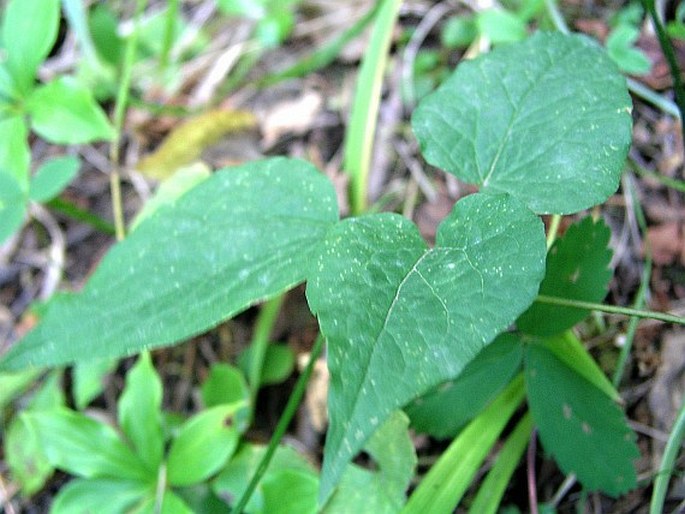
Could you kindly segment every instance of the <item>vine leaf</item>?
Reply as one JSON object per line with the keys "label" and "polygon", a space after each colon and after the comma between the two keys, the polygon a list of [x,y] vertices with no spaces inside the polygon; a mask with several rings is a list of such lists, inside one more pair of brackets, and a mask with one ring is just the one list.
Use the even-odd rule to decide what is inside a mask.
{"label": "vine leaf", "polygon": [[323,244],[307,289],[308,302],[329,342],[328,364],[331,375],[329,402],[330,425],[326,443],[319,501],[325,501],[337,484],[346,465],[391,412],[439,383],[454,378],[473,357],[500,332],[507,328],[534,299],[544,272],[545,245],[542,222],[521,203],[508,195],[477,194],[461,199],[439,227],[436,248],[428,249],[413,223],[398,215],[385,213],[344,220],[330,230]]}
{"label": "vine leaf", "polygon": [[490,192],[507,192],[517,197],[537,213],[572,213],[602,202],[616,190],[631,140],[631,101],[624,78],[609,57],[595,42],[584,36],[540,32],[520,43],[500,47],[471,61],[462,62],[453,74],[438,90],[426,97],[414,112],[412,124],[426,160],[469,183],[478,184]]}
{"label": "vine leaf", "polygon": [[61,297],[50,306],[41,322],[0,361],[0,369],[14,369],[30,366],[60,365],[77,360],[124,356],[149,348],[175,343],[207,330],[256,302],[279,294],[305,279],[310,262],[318,252],[317,247],[338,215],[335,193],[331,183],[311,165],[301,160],[274,158],[220,171],[172,203],[162,207],[143,222],[123,241],[111,249],[81,293]]}

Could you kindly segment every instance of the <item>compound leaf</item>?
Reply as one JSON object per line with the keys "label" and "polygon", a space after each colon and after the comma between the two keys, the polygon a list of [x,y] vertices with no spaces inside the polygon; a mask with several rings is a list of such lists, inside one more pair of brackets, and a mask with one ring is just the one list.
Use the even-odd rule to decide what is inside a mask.
{"label": "compound leaf", "polygon": [[[612,253],[608,246],[611,232],[608,226],[601,220],[594,222],[590,216],[577,223],[570,226],[564,236],[556,241],[548,253],[546,275],[540,287],[540,294],[574,300],[593,302],[601,302],[606,295],[608,286],[612,273],[609,267]],[[517,327],[527,334],[545,337],[562,333],[589,315],[589,311],[577,308],[535,303],[517,320]]]}
{"label": "compound leaf", "polygon": [[308,301],[329,343],[328,363],[331,376],[329,403],[330,424],[324,458],[320,499],[325,500],[337,483],[346,465],[368,438],[394,410],[438,384],[456,376],[470,360],[533,301],[544,271],[544,235],[540,220],[522,204],[508,195],[475,194],[461,200],[439,227],[436,247],[429,250],[413,224],[401,216],[386,213],[345,220],[329,231],[307,288]]}
{"label": "compound leaf", "polygon": [[118,403],[118,422],[125,435],[141,459],[152,473],[157,471],[162,460],[164,448],[164,439],[162,427],[162,382],[154,367],[148,352],[143,352],[138,359],[134,367],[129,370],[126,376],[126,384]]}
{"label": "compound leaf", "polygon": [[539,33],[522,42],[500,47],[474,60],[462,62],[452,76],[435,92],[425,98],[414,113],[412,124],[426,160],[469,183],[478,184],[486,191],[512,193],[537,213],[567,213],[579,211],[603,201],[616,190],[631,140],[631,102],[624,78],[604,51],[586,36]]}
{"label": "compound leaf", "polygon": [[95,101],[90,90],[71,77],[64,76],[37,87],[26,101],[26,107],[31,117],[31,127],[43,138],[51,142],[59,144],[77,144],[100,140],[108,140],[112,138],[114,132],[104,112]]}
{"label": "compound leaf", "polygon": [[150,475],[143,463],[123,442],[116,431],[110,426],[79,413],[63,408],[52,409],[52,410],[23,413],[24,418],[36,432],[42,449],[51,465],[78,476],[86,478],[102,477],[146,480],[156,475]]}
{"label": "compound leaf", "polygon": [[601,490],[608,494],[617,497],[636,486],[636,472],[632,461],[640,455],[634,441],[634,434],[627,425],[625,417],[618,406],[601,390],[571,369],[542,345],[533,343],[527,346],[525,361],[526,373],[526,385],[530,409],[539,431],[539,435],[545,450],[552,454],[565,474],[574,473],[588,490]]}
{"label": "compound leaf", "polygon": [[58,30],[60,14],[60,0],[11,0],[6,6],[1,29],[3,47],[6,53],[7,68],[14,80],[15,85],[23,93],[29,92],[33,84],[38,67],[47,56],[55,42]]}
{"label": "compound leaf", "polygon": [[256,302],[276,295],[304,280],[311,261],[318,252],[318,246],[328,229],[338,218],[335,194],[331,183],[311,165],[299,160],[274,158],[220,171],[173,203],[159,209],[123,241],[111,249],[80,294],[66,296],[53,304],[37,327],[13,348],[0,363],[2,369],[61,364],[77,360],[113,357],[136,353],[143,349],[175,343],[212,327]]}

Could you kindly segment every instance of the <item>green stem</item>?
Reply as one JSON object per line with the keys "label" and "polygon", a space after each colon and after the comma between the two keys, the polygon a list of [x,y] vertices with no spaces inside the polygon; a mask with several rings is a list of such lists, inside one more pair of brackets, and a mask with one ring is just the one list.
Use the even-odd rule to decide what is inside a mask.
{"label": "green stem", "polygon": [[231,514],[241,514],[257,486],[267,469],[279,444],[296,412],[312,373],[314,365],[322,351],[324,343],[324,337],[320,334],[317,338],[311,351],[309,361],[305,369],[298,379],[293,391],[279,420],[266,451],[245,491],[233,510]]}
{"label": "green stem", "polygon": [[550,249],[554,242],[557,236],[560,223],[561,219],[561,215],[556,214],[552,216],[550,222],[550,226],[548,231],[546,245],[548,250]]}
{"label": "green stem", "polygon": [[114,106],[114,137],[110,146],[110,160],[112,168],[110,175],[110,182],[114,222],[117,240],[122,240],[125,236],[125,225],[122,206],[120,168],[120,149],[121,137],[132,77],[132,71],[138,39],[141,15],[147,4],[147,0],[137,0],[134,18],[134,29],[126,45],[121,77]]}
{"label": "green stem", "polygon": [[672,44],[660,19],[656,11],[654,0],[642,0],[642,4],[652,19],[662,51],[668,64],[673,80],[673,87],[675,95],[676,103],[680,112],[680,117],[683,141],[685,144],[685,89],[682,82],[679,68]]}
{"label": "green stem", "polygon": [[558,31],[564,34],[570,34],[570,30],[568,26],[565,21],[563,16],[557,5],[556,0],[545,0],[545,6],[552,22]]}
{"label": "green stem", "polygon": [[171,51],[179,8],[179,0],[168,0],[167,4],[168,4],[165,23],[165,29],[160,57],[159,66],[160,75],[164,73],[168,65]]}
{"label": "green stem", "polygon": [[662,512],[670,478],[674,468],[674,463],[680,449],[682,440],[685,436],[685,399],[682,404],[668,440],[657,476],[655,480],[650,506],[650,514],[661,514]]}
{"label": "green stem", "polygon": [[685,318],[671,314],[645,310],[601,304],[544,295],[538,295],[535,302],[575,308],[586,310],[593,310],[613,314],[639,317],[637,318],[651,319],[674,324],[685,325]]}
{"label": "green stem", "polygon": [[680,112],[678,107],[675,103],[653,91],[649,88],[631,78],[627,78],[628,89],[635,95],[652,104],[663,111],[677,118],[681,118]]}
{"label": "green stem", "polygon": [[114,226],[101,218],[85,210],[78,207],[72,203],[59,198],[54,198],[46,204],[48,207],[63,214],[68,216],[73,219],[87,224],[96,229],[108,235],[115,235],[116,233]]}
{"label": "green stem", "polygon": [[385,72],[392,33],[399,11],[401,0],[382,0],[382,4],[378,12],[367,51],[363,59],[359,73],[350,121],[346,131],[344,165],[351,178],[350,193],[351,212],[356,216],[366,211],[367,203],[368,180],[383,78]]}
{"label": "green stem", "polygon": [[255,324],[253,336],[250,345],[251,356],[249,365],[248,380],[250,387],[250,399],[251,411],[254,413],[257,394],[260,386],[263,366],[267,348],[270,342],[269,338],[286,294],[282,294],[268,301],[262,306]]}
{"label": "green stem", "polygon": [[665,186],[680,192],[685,192],[685,181],[674,179],[651,171],[641,166],[631,159],[629,159],[629,163],[633,170],[640,176],[650,178],[657,181]]}

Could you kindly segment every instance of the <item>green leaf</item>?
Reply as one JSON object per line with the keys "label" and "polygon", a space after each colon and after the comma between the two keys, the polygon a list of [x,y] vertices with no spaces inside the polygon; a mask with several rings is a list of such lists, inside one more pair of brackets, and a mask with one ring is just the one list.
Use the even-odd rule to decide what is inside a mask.
{"label": "green leaf", "polygon": [[478,34],[474,17],[470,16],[461,15],[449,17],[443,26],[440,34],[441,44],[447,48],[451,49],[456,48],[465,47],[471,44]]}
{"label": "green leaf", "polygon": [[417,462],[415,451],[408,430],[408,418],[400,411],[395,411],[392,415],[371,438],[365,448],[378,467],[378,471],[371,471],[353,464],[349,465],[342,477],[339,487],[323,510],[324,514],[352,514],[360,512],[372,512],[376,514],[390,514],[399,512],[406,500],[405,493],[413,476]]}
{"label": "green leaf", "polygon": [[602,49],[588,37],[550,33],[538,33],[522,42],[503,46],[470,61],[463,61],[452,76],[435,92],[425,98],[414,112],[412,124],[426,160],[467,182],[480,185],[484,191],[511,193],[539,213],[571,213],[602,202],[616,190],[631,140],[631,101],[624,78]]}
{"label": "green leaf", "polygon": [[40,370],[25,370],[25,371],[10,373],[0,373],[0,413],[5,410],[5,407],[16,397],[20,395],[34,383],[40,374]]}
{"label": "green leaf", "polygon": [[519,374],[488,407],[473,420],[467,426],[443,453],[414,491],[401,514],[450,514],[454,511],[483,462],[512,416],[525,397],[523,377]]}
{"label": "green leaf", "polygon": [[[280,383],[286,380],[293,372],[295,363],[295,355],[291,348],[284,344],[270,344],[266,348],[260,381],[260,385],[271,385]],[[252,347],[248,347],[238,356],[238,364],[245,375],[248,375],[253,352]]]}
{"label": "green leaf", "polygon": [[0,61],[0,112],[4,115],[5,111],[9,111],[12,107],[9,103],[13,103],[19,95],[13,78],[7,68],[6,63]]}
{"label": "green leaf", "polygon": [[0,170],[0,243],[7,239],[21,227],[24,221],[28,202],[27,195],[23,192],[19,183],[12,175]]}
{"label": "green leaf", "polygon": [[[609,282],[613,272],[609,269],[612,253],[608,246],[611,234],[609,227],[601,220],[595,222],[588,216],[580,222],[570,226],[564,236],[556,241],[548,253],[546,275],[540,287],[540,294],[590,302],[601,302],[606,295]],[[517,321],[517,327],[525,333],[543,337],[562,333],[587,317],[591,312],[582,309],[537,303],[527,310]]]}
{"label": "green leaf", "polygon": [[145,219],[149,217],[155,212],[165,205],[173,205],[176,200],[191,189],[211,176],[211,171],[208,166],[202,163],[197,163],[192,165],[180,168],[170,177],[162,181],[152,197],[146,202],[143,208],[138,213],[131,226],[132,231]]}
{"label": "green leaf", "polygon": [[620,24],[607,36],[606,45],[607,51],[609,55],[619,67],[619,68],[628,73],[638,75],[643,75],[649,73],[651,66],[651,62],[644,52],[635,47],[634,44],[639,37],[640,30],[632,25]]}
{"label": "green leaf", "polygon": [[503,495],[512,481],[512,477],[530,440],[533,429],[532,416],[527,412],[507,438],[499,451],[495,460],[478,490],[477,494],[469,508],[469,514],[497,514]]}
{"label": "green leaf", "polygon": [[[11,117],[0,120],[0,176],[4,174],[8,174],[14,178],[19,187],[22,192],[27,193],[29,186],[29,166],[31,155],[27,140],[28,134],[27,126],[22,117],[18,116],[11,116]],[[1,192],[5,188],[0,188]]]}
{"label": "green leaf", "polygon": [[117,364],[116,360],[105,360],[95,360],[78,363],[73,367],[72,374],[72,392],[77,410],[84,410],[90,403],[94,399],[102,393],[107,375],[113,371]]}
{"label": "green leaf", "polygon": [[202,384],[201,389],[202,399],[205,407],[210,407],[237,402],[244,402],[245,406],[236,413],[235,418],[236,426],[240,432],[244,432],[249,426],[250,414],[250,410],[255,407],[249,404],[250,397],[249,390],[245,377],[240,370],[230,365],[221,363],[216,363],[211,366],[209,374],[207,378]]}
{"label": "green leaf", "polygon": [[525,360],[526,366],[526,384],[530,409],[539,431],[539,436],[546,451],[552,454],[563,472],[567,474],[574,473],[586,489],[600,490],[615,497],[625,493],[636,486],[636,473],[633,460],[640,456],[634,441],[635,436],[626,423],[625,417],[617,405],[600,390],[572,370],[541,345],[532,344],[527,347]]}
{"label": "green leaf", "polygon": [[52,370],[46,377],[31,399],[28,406],[33,410],[49,410],[65,406],[65,398],[62,383],[63,374],[61,370]]}
{"label": "green leaf", "polygon": [[109,426],[80,414],[63,408],[40,412],[27,412],[23,414],[36,432],[41,443],[42,448],[50,463],[54,466],[75,475],[87,478],[121,478],[139,480],[156,479],[156,473],[150,476],[143,463],[121,440],[115,430]]}
{"label": "green leaf", "polygon": [[329,343],[328,364],[331,375],[329,402],[330,425],[326,443],[322,476],[322,500],[332,491],[347,464],[368,438],[394,410],[438,384],[456,376],[479,351],[510,324],[533,301],[543,274],[545,246],[542,224],[535,215],[510,196],[477,194],[461,199],[438,229],[436,248],[428,249],[413,224],[400,216],[388,213],[344,220],[330,231],[316,263],[316,271],[308,283],[307,298]]}
{"label": "green leaf", "polygon": [[265,0],[218,0],[218,6],[223,13],[230,15],[247,17],[256,20],[264,18],[268,13],[266,2]]}
{"label": "green leaf", "polygon": [[[217,496],[236,499],[242,497],[266,450],[266,447],[244,443],[239,450],[223,469],[212,483],[213,490]],[[317,475],[313,465],[305,459],[305,457],[289,446],[282,445],[277,447],[268,469],[260,481],[245,510],[246,513],[254,514],[263,512],[264,506],[263,483],[271,477],[285,471],[297,472],[300,476],[304,474],[316,479]]]}
{"label": "green leaf", "polygon": [[331,183],[312,166],[304,161],[276,158],[222,170],[180,198],[173,207],[162,208],[110,251],[81,293],[64,299],[53,306],[36,328],[12,348],[0,363],[0,369],[14,369],[32,365],[55,365],[72,361],[121,356],[148,348],[171,344],[206,330],[257,302],[279,294],[304,280],[324,235],[337,218],[336,196]]}
{"label": "green leaf", "polygon": [[319,511],[317,502],[319,482],[318,478],[309,473],[296,470],[282,470],[270,475],[262,481],[262,486],[264,501],[263,514],[315,514]]}
{"label": "green leaf", "polygon": [[46,160],[38,169],[36,173],[31,180],[30,184],[29,195],[31,199],[37,202],[47,202],[59,194],[73,179],[77,175],[81,164],[79,158],[75,156],[64,156]]}
{"label": "green leaf", "polygon": [[121,62],[124,52],[124,42],[118,32],[118,20],[116,15],[109,4],[105,3],[98,3],[91,8],[89,12],[88,21],[89,29],[93,44],[97,52],[98,56],[111,65],[117,66]]}
{"label": "green leaf", "polygon": [[185,502],[176,494],[170,490],[166,489],[164,492],[161,499],[161,505],[158,505],[157,496],[150,496],[144,503],[137,508],[130,511],[130,514],[195,514]]}
{"label": "green leaf", "polygon": [[205,514],[228,513],[227,503],[216,496],[207,482],[203,482],[190,487],[175,489],[175,491],[178,495],[190,509],[194,514]]}
{"label": "green leaf", "polygon": [[202,399],[205,407],[213,407],[219,405],[241,401],[246,401],[249,397],[249,390],[243,374],[240,370],[233,366],[222,363],[216,363],[211,366],[208,376],[201,386]]}
{"label": "green leaf", "polygon": [[173,441],[169,450],[167,465],[167,478],[170,485],[177,486],[187,486],[203,481],[219,471],[236,449],[240,438],[240,433],[233,425],[233,416],[244,404],[239,402],[231,404],[221,405],[206,410],[190,418],[181,428],[179,434]]}
{"label": "green leaf", "polygon": [[164,438],[162,428],[161,406],[162,402],[162,383],[152,363],[148,352],[143,352],[133,368],[127,373],[125,387],[118,403],[118,422],[139,457],[146,465],[152,475],[156,474],[162,460],[164,448]]}
{"label": "green leaf", "polygon": [[23,494],[29,496],[40,490],[52,474],[54,469],[43,452],[41,443],[35,431],[21,414],[12,420],[4,435],[4,456],[13,478],[20,486]]}
{"label": "green leaf", "polygon": [[455,379],[440,385],[433,391],[417,399],[404,409],[410,418],[412,426],[417,431],[426,433],[438,438],[454,437],[460,430],[506,386],[520,368],[523,354],[521,344],[517,337],[511,334],[502,334],[482,350],[478,354]]}
{"label": "green leaf", "polygon": [[527,35],[527,31],[525,22],[515,15],[505,10],[496,8],[482,10],[476,17],[476,25],[479,32],[495,44],[516,42],[525,39]]}
{"label": "green leaf", "polygon": [[106,514],[120,514],[126,512],[134,505],[147,496],[154,496],[154,487],[141,482],[132,480],[100,478],[101,479],[79,479],[73,480],[60,489],[51,506],[50,513],[55,514],[91,513]]}
{"label": "green leaf", "polygon": [[26,95],[31,89],[39,66],[47,56],[54,44],[57,36],[60,14],[60,0],[10,0],[5,9],[1,30],[3,46],[6,53],[6,65],[19,90]]}
{"label": "green leaf", "polygon": [[31,128],[47,141],[58,144],[78,144],[101,140],[110,140],[113,136],[114,132],[104,112],[95,101],[90,91],[70,77],[63,76],[36,88],[26,101],[26,108],[31,117]]}
{"label": "green leaf", "polygon": [[617,402],[621,401],[620,395],[589,353],[582,343],[570,330],[563,334],[555,337],[538,340],[534,340],[531,344],[538,344],[543,346],[564,364],[584,378],[593,385],[605,393],[608,397]]}

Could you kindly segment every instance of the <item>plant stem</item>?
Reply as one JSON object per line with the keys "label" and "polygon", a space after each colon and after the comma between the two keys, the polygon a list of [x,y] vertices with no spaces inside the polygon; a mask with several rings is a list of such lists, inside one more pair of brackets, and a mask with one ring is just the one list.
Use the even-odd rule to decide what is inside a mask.
{"label": "plant stem", "polygon": [[269,338],[286,294],[282,294],[264,303],[260,311],[255,324],[252,340],[250,344],[251,352],[251,356],[249,365],[248,380],[250,388],[250,398],[251,412],[254,413],[257,394],[260,386],[263,366],[267,348],[270,342]]}
{"label": "plant stem", "polygon": [[363,59],[359,73],[350,121],[347,128],[345,140],[344,167],[351,177],[350,192],[350,200],[352,215],[359,215],[367,210],[368,178],[382,85],[392,34],[402,0],[382,0],[382,4],[378,12],[367,51]]}
{"label": "plant stem", "polygon": [[564,19],[564,18],[557,5],[555,0],[545,0],[545,6],[552,22],[558,31],[564,34],[570,34],[570,30]]}
{"label": "plant stem", "polygon": [[633,170],[640,176],[650,178],[657,181],[663,185],[680,192],[685,192],[685,181],[674,179],[651,171],[641,166],[632,159],[629,159],[629,163]]}
{"label": "plant stem", "polygon": [[114,137],[111,143],[109,155],[112,168],[110,175],[110,184],[113,208],[114,223],[117,240],[122,240],[125,236],[125,225],[122,205],[120,167],[120,147],[123,124],[132,76],[132,71],[138,39],[138,35],[141,15],[147,4],[147,0],[137,0],[134,18],[134,29],[126,45],[121,77],[114,106]]}
{"label": "plant stem", "polygon": [[294,415],[305,391],[306,386],[311,376],[313,369],[315,363],[322,351],[324,343],[324,338],[322,334],[319,334],[311,351],[309,361],[305,369],[298,379],[293,391],[279,420],[266,451],[245,491],[235,507],[232,511],[232,514],[241,514],[248,502],[259,482],[268,468],[272,458]]}
{"label": "plant stem", "polygon": [[527,453],[526,457],[529,506],[531,514],[538,514],[538,505],[536,484],[535,461],[537,446],[537,430],[533,429],[530,435]]}
{"label": "plant stem", "polygon": [[546,242],[547,250],[549,250],[553,244],[557,236],[560,223],[561,219],[561,215],[554,214],[551,219]]}
{"label": "plant stem", "polygon": [[663,506],[671,474],[673,473],[674,463],[680,449],[681,442],[685,436],[685,399],[681,406],[667,443],[659,470],[655,480],[650,506],[650,514],[659,514],[663,512]]}
{"label": "plant stem", "polygon": [[672,44],[660,19],[656,11],[654,0],[641,0],[645,10],[649,13],[655,28],[660,45],[669,67],[673,80],[673,87],[677,106],[680,112],[680,117],[683,142],[685,143],[685,89],[682,82],[679,68]]}
{"label": "plant stem", "polygon": [[627,78],[628,89],[635,95],[652,104],[663,111],[675,117],[680,119],[681,115],[678,106],[670,100],[656,93],[642,84],[631,78]]}
{"label": "plant stem", "polygon": [[647,319],[651,319],[674,324],[685,325],[685,318],[673,314],[623,307],[602,304],[569,299],[545,295],[538,295],[535,301],[541,303],[570,307],[586,310],[594,310],[612,314],[616,314]]}

